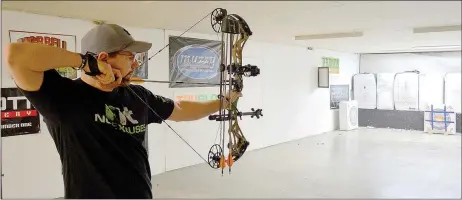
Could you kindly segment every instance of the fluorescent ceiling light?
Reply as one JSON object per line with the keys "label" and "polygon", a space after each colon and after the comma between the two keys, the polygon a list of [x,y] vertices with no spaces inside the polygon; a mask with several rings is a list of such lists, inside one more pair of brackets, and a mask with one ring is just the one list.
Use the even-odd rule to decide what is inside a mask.
{"label": "fluorescent ceiling light", "polygon": [[416,52],[432,52],[451,51],[461,51],[461,45],[443,45],[439,46],[414,46],[410,48],[393,49],[379,50],[375,52],[367,52],[370,53],[397,53]]}
{"label": "fluorescent ceiling light", "polygon": [[423,27],[415,28],[413,29],[413,33],[426,33],[439,32],[456,31],[461,31],[462,27],[461,25],[452,25],[450,26],[443,26],[427,27]]}
{"label": "fluorescent ceiling light", "polygon": [[364,33],[360,32],[349,32],[347,33],[339,33],[323,34],[305,35],[303,35],[295,36],[295,40],[302,40],[319,39],[328,39],[339,38],[358,37],[362,37]]}
{"label": "fluorescent ceiling light", "polygon": [[461,45],[441,45],[439,46],[415,46],[411,48],[415,50],[424,49],[460,49],[461,47]]}

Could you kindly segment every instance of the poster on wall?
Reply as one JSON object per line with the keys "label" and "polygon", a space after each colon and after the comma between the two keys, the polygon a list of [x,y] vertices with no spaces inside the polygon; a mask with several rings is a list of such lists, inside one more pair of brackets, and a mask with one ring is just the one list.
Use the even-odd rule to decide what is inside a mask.
{"label": "poster on wall", "polygon": [[377,99],[376,90],[376,79],[374,74],[357,74],[353,76],[353,94],[354,100],[358,100],[358,108],[367,109],[376,109],[376,97]]}
{"label": "poster on wall", "polygon": [[339,60],[338,58],[328,57],[322,57],[322,67],[328,67],[329,69],[329,74],[339,74],[340,72],[339,64]]}
{"label": "poster on wall", "polygon": [[37,110],[33,106],[19,90],[18,88],[1,88],[1,137],[18,136],[18,135],[35,134],[40,132],[40,116]]}
{"label": "poster on wall", "polygon": [[170,36],[169,39],[169,81],[195,83],[193,82],[211,83],[211,85],[205,84],[188,84],[170,83],[170,88],[199,87],[214,87],[214,84],[218,84],[220,80],[220,75],[219,70],[221,62],[221,42],[217,41],[193,38]]}
{"label": "poster on wall", "polygon": [[349,85],[330,85],[330,108],[333,109],[339,109],[339,103],[342,101],[349,101],[349,93],[350,95],[349,89],[350,91]]}
{"label": "poster on wall", "polygon": [[[72,52],[76,52],[76,36],[74,35],[55,34],[51,33],[45,33],[29,32],[25,31],[9,30],[10,43],[15,42],[22,42],[39,43],[57,47],[65,49]],[[61,76],[73,79],[77,78],[77,70],[73,68],[69,67],[57,68],[57,70],[61,75]]]}
{"label": "poster on wall", "polygon": [[406,72],[402,73],[398,73],[395,75],[394,86],[394,102],[396,110],[418,110],[419,104],[418,100],[419,96],[419,74],[412,72]]}
{"label": "poster on wall", "polygon": [[134,78],[148,79],[148,52],[143,52],[145,53],[137,53],[135,57],[135,59],[138,63],[139,67],[135,70],[132,76]]}
{"label": "poster on wall", "polygon": [[376,73],[377,79],[377,109],[390,110],[394,110],[393,87],[395,73],[378,73],[377,75]]}

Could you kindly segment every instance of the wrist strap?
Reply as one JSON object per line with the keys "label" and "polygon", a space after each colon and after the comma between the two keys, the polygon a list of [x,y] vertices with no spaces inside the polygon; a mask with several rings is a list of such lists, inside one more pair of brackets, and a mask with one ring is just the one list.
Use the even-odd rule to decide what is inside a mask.
{"label": "wrist strap", "polygon": [[87,62],[87,59],[85,55],[81,54],[79,54],[81,57],[81,65],[77,68],[75,69],[79,70],[83,69],[85,66]]}
{"label": "wrist strap", "polygon": [[85,70],[85,74],[86,74],[90,76],[94,76],[102,74],[98,67],[98,64],[96,58],[91,55],[88,54],[88,52],[85,56],[89,66],[90,72],[86,72]]}

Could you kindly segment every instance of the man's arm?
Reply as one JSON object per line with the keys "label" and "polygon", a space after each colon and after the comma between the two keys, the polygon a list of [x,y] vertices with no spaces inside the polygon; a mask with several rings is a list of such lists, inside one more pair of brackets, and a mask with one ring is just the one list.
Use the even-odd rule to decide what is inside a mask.
{"label": "man's arm", "polygon": [[[145,92],[147,102],[151,109],[152,109],[156,112],[154,114],[149,108],[148,114],[149,122],[160,123],[164,120],[169,120],[178,122],[183,121],[192,121],[201,119],[209,115],[217,112],[220,108],[220,100],[202,101],[188,101],[184,100],[175,102],[171,99],[158,95],[153,94],[152,92],[145,88],[141,86],[133,86],[134,90],[140,92]],[[232,93],[231,98],[230,97],[232,103],[238,97],[242,95],[239,93]],[[228,104],[225,99],[223,108]]]}
{"label": "man's arm", "polygon": [[[168,120],[177,121],[191,121],[201,119],[211,114],[218,112],[220,108],[221,99],[206,101],[205,102],[193,101],[182,101],[176,102],[173,111]],[[221,107],[223,109],[229,106],[229,104],[235,102],[238,98],[243,96],[240,92],[231,92],[223,95],[228,98],[223,99],[223,104]]]}
{"label": "man's arm", "polygon": [[12,43],[4,47],[4,57],[7,63],[7,66],[18,88],[41,114],[47,119],[47,123],[57,123],[64,119],[67,109],[71,109],[65,104],[73,104],[77,94],[72,80],[61,76],[55,69],[63,67],[79,67],[82,61],[80,55],[60,48],[41,44],[27,43]]}
{"label": "man's arm", "polygon": [[[77,53],[71,52],[64,49],[47,45],[31,43],[12,43],[5,46],[3,51],[5,59],[8,64],[8,68],[16,84],[22,89],[28,91],[35,91],[39,90],[43,81],[44,72],[48,70],[64,67],[79,67],[82,61],[80,55]],[[87,64],[84,68],[88,68]]]}
{"label": "man's arm", "polygon": [[172,113],[168,119],[168,120],[177,121],[191,121],[200,119],[205,117],[218,111],[219,111],[220,105],[220,100],[213,100],[209,101],[202,102],[190,101],[180,101],[176,102]]}

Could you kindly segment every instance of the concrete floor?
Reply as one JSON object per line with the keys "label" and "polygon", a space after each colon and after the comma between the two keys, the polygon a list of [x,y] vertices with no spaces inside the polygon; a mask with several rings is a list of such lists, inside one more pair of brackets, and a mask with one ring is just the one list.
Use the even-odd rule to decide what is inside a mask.
{"label": "concrete floor", "polygon": [[247,153],[240,161],[233,166],[232,174],[225,173],[222,178],[220,170],[215,171],[205,164],[185,168],[161,174],[153,177],[153,187],[155,198],[276,198],[461,198],[461,134],[445,136],[439,134],[429,135],[419,131],[406,131],[383,129],[372,129],[362,128],[351,132],[336,131],[306,138]]}

